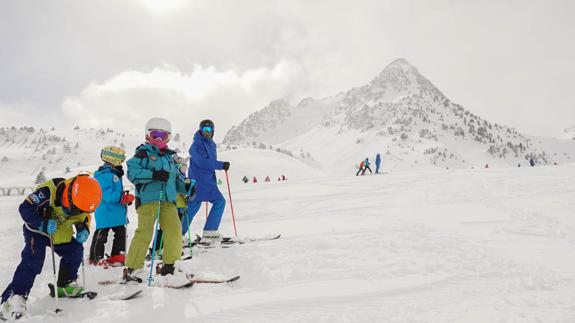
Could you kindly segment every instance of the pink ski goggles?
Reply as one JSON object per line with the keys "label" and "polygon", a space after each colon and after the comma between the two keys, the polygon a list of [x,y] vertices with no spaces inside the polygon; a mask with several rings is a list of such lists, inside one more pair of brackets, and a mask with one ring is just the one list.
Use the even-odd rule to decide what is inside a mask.
{"label": "pink ski goggles", "polygon": [[156,140],[160,140],[164,142],[168,142],[170,140],[171,134],[171,133],[166,131],[153,129],[151,130],[149,130],[148,135],[151,139]]}

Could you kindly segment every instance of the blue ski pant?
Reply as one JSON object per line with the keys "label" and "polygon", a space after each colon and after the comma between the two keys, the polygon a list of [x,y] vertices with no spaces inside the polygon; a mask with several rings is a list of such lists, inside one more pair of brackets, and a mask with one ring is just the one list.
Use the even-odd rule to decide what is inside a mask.
{"label": "blue ski pant", "polygon": [[[25,246],[21,254],[21,261],[14,274],[12,281],[7,287],[2,294],[1,303],[4,303],[8,298],[14,294],[20,295],[27,297],[34,283],[36,276],[41,273],[46,255],[46,247],[50,247],[50,242],[49,238],[40,234],[32,232],[24,228]],[[77,272],[83,258],[83,246],[72,237],[72,242],[54,245],[54,252],[61,257],[60,264],[60,273],[66,273],[66,280],[72,281],[77,279]]]}
{"label": "blue ski pant", "polygon": [[379,173],[380,165],[381,164],[376,164],[376,168],[375,173]]}
{"label": "blue ski pant", "polygon": [[[225,207],[226,201],[222,198],[217,199],[208,201],[212,206],[208,216],[208,218],[204,226],[204,231],[210,230],[218,230],[222,217]],[[196,200],[188,202],[188,210],[187,217],[185,216],[182,217],[182,235],[185,235],[187,233],[189,226],[197,212],[199,211],[204,201],[194,201]]]}

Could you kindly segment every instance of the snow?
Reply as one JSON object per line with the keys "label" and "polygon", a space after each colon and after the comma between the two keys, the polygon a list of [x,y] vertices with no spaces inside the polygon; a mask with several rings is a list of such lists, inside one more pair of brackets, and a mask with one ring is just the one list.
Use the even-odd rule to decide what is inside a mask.
{"label": "snow", "polygon": [[[160,321],[235,322],[573,322],[575,318],[575,219],[572,215],[575,204],[575,164],[539,167],[503,167],[466,169],[392,168],[383,152],[385,174],[367,176],[339,175],[316,169],[283,154],[257,149],[239,149],[220,153],[221,160],[231,160],[230,179],[238,231],[242,237],[255,237],[278,233],[283,234],[279,240],[254,242],[225,249],[196,250],[193,260],[181,263],[179,267],[204,278],[223,278],[241,274],[241,279],[233,284],[199,285],[183,290],[144,287],[144,296],[128,301],[113,301],[108,296],[137,286],[100,286],[96,281],[120,277],[121,268],[104,269],[86,266],[87,287],[101,293],[94,301],[60,299],[61,314],[54,314],[55,301],[47,296],[47,284],[52,281],[51,260],[48,252],[43,273],[38,276],[28,302],[29,315],[25,322],[156,322]],[[0,197],[0,242],[4,249],[4,257],[0,264],[0,285],[3,289],[10,281],[23,244],[18,206],[23,196]],[[238,180],[244,175],[262,176],[269,173],[272,183],[244,184]],[[227,235],[234,235],[231,214],[227,207],[220,230]],[[200,233],[204,220],[203,209],[193,221],[192,233]],[[133,236],[136,211],[130,207],[129,237]],[[277,174],[287,170],[288,181],[277,182]],[[227,187],[219,187],[227,198]]]}

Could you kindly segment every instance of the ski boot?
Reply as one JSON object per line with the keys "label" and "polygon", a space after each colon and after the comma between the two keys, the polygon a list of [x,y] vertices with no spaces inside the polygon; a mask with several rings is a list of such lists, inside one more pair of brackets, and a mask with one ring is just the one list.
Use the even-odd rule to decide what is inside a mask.
{"label": "ski boot", "polygon": [[118,254],[120,255],[115,255],[107,258],[106,261],[111,267],[120,267],[124,266],[125,260],[125,256],[122,254]]}
{"label": "ski boot", "polygon": [[174,264],[163,264],[161,267],[160,271],[160,275],[163,276],[170,275],[174,275]]}
{"label": "ski boot", "polygon": [[217,244],[222,241],[222,236],[219,232],[218,230],[203,230],[203,235],[200,241],[200,244],[207,246],[212,246]]}
{"label": "ski boot", "polygon": [[7,301],[1,305],[0,314],[0,319],[4,320],[15,319],[20,319],[25,315],[26,311],[26,297],[21,295],[13,294]]}
{"label": "ski boot", "polygon": [[[81,286],[74,281],[67,283],[64,287],[62,287],[58,286],[56,289],[58,294],[58,298],[76,298],[83,297],[84,293],[84,287]],[[53,284],[49,284],[50,291],[50,295],[51,297],[55,297]]]}
{"label": "ski boot", "polygon": [[126,284],[127,283],[131,282],[142,283],[143,281],[143,279],[137,276],[138,272],[138,270],[135,270],[131,268],[126,268],[128,267],[124,268],[122,279],[122,283]]}

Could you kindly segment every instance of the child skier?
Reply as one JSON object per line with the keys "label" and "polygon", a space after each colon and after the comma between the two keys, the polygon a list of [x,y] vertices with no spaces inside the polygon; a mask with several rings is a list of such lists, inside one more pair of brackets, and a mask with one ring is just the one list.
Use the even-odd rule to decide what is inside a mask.
{"label": "child skier", "polygon": [[[21,261],[14,274],[12,281],[2,293],[0,317],[5,320],[10,319],[18,319],[26,313],[26,300],[37,275],[41,273],[45,258],[46,247],[51,246],[52,252],[58,254],[61,258],[56,286],[57,297],[70,297],[77,296],[82,293],[84,289],[76,283],[78,269],[83,259],[83,243],[88,239],[90,224],[90,213],[95,211],[100,202],[102,194],[99,184],[95,179],[86,174],[82,174],[68,179],[56,178],[47,181],[37,186],[35,191],[31,194],[20,204],[19,211],[24,223],[23,229],[25,246],[21,254]],[[74,238],[74,228],[76,233]]]}
{"label": "child skier", "polygon": [[358,170],[356,174],[356,176],[359,176],[359,173],[363,171],[364,171],[364,161],[362,160],[359,165]]}
{"label": "child skier", "polygon": [[369,170],[372,175],[373,173],[370,167],[370,162],[368,158],[366,158],[364,162],[364,168],[362,174],[362,176],[365,175],[365,171],[368,170]]}
{"label": "child skier", "polygon": [[161,275],[174,274],[174,263],[181,258],[182,249],[181,226],[177,213],[176,200],[178,193],[188,193],[191,189],[192,185],[184,183],[179,176],[179,171],[176,163],[173,158],[174,152],[167,147],[172,133],[170,121],[162,118],[151,118],[146,125],[146,143],[141,145],[137,148],[134,157],[127,161],[128,171],[128,178],[136,187],[136,209],[138,216],[138,225],[131,243],[126,260],[126,267],[123,274],[123,282],[131,281],[142,282],[144,262],[150,243],[154,234],[154,226],[157,217],[165,234],[164,243],[163,266],[161,270]]}
{"label": "child skier", "polygon": [[[122,148],[111,146],[106,146],[101,151],[101,158],[104,163],[94,174],[95,179],[99,182],[103,192],[102,202],[95,213],[96,223],[96,230],[94,233],[90,249],[89,262],[91,265],[112,266],[123,266],[125,261],[126,232],[127,216],[127,205],[131,205],[135,197],[127,191],[124,191],[122,180],[124,173],[122,165],[125,159],[125,152]],[[105,246],[110,229],[114,232],[114,237],[111,255],[108,259],[104,259]]]}
{"label": "child skier", "polygon": [[206,242],[213,242],[222,238],[218,230],[225,207],[225,200],[218,188],[215,174],[215,170],[228,170],[230,166],[229,162],[218,161],[217,156],[216,145],[213,139],[215,129],[213,121],[209,120],[200,121],[199,130],[195,133],[193,142],[189,150],[191,161],[188,174],[190,179],[197,181],[196,198],[188,203],[188,216],[182,224],[182,235],[186,234],[192,220],[204,201],[210,202],[212,206],[204,227],[202,239]]}

